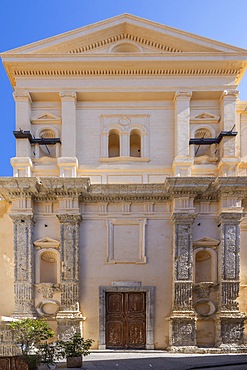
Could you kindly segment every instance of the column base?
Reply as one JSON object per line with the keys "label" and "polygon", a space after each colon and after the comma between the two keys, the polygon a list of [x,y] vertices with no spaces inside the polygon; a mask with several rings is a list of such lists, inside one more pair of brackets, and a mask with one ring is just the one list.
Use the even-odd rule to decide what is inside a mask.
{"label": "column base", "polygon": [[220,329],[221,341],[220,348],[236,347],[243,346],[244,344],[244,322],[246,318],[246,316],[240,313],[232,314],[228,313],[230,314],[224,314],[224,316],[220,316],[219,320],[220,322]]}
{"label": "column base", "polygon": [[57,333],[58,339],[66,340],[66,339],[70,337],[75,333],[79,333],[83,336],[82,323],[86,318],[82,316],[81,312],[77,311],[59,311],[56,317],[57,321]]}
{"label": "column base", "polygon": [[179,177],[187,177],[191,176],[191,174],[193,162],[194,161],[192,157],[180,156],[182,157],[178,156],[174,159],[172,166],[174,176]]}
{"label": "column base", "polygon": [[188,350],[192,350],[192,348],[196,348],[196,321],[194,316],[183,315],[181,314],[178,316],[173,316],[170,318],[171,322],[171,346],[169,347],[174,348],[179,347],[188,348]]}

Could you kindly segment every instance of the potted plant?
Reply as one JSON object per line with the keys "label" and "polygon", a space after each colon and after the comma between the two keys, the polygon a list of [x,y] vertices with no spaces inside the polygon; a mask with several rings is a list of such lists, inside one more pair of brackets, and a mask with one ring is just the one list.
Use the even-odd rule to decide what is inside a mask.
{"label": "potted plant", "polygon": [[57,346],[55,342],[51,343],[45,342],[39,346],[39,350],[41,358],[41,363],[46,364],[48,369],[52,369],[52,370],[56,368],[56,361],[57,361],[62,357],[57,349]]}
{"label": "potted plant", "polygon": [[37,370],[40,362],[40,357],[38,347],[42,342],[54,336],[54,333],[49,326],[45,321],[36,319],[27,318],[22,320],[17,321],[13,321],[10,326],[14,333],[15,342],[17,343],[21,350],[22,355],[24,360],[28,365],[29,370]]}
{"label": "potted plant", "polygon": [[66,340],[65,341],[61,340],[57,342],[57,347],[58,345],[60,355],[64,358],[66,358],[68,368],[78,368],[82,367],[83,356],[89,355],[90,351],[89,350],[94,340],[90,339],[85,339],[78,333],[74,333],[71,337]]}

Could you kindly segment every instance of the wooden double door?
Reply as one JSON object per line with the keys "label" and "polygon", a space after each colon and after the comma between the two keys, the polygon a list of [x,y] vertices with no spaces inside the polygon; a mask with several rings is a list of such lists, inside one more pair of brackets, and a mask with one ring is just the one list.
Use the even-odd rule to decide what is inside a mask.
{"label": "wooden double door", "polygon": [[141,349],[145,348],[146,342],[146,296],[144,292],[108,292],[106,295],[106,348],[127,349]]}

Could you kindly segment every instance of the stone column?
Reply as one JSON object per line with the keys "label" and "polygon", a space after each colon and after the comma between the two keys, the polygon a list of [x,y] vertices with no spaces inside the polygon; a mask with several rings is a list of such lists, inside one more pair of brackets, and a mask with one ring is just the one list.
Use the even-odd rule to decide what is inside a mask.
{"label": "stone column", "polygon": [[[31,153],[31,145],[28,138],[24,139],[16,139],[16,157],[11,158],[11,163],[14,170],[14,177],[30,177],[32,168]],[[16,90],[13,94],[16,104],[16,130],[31,131],[31,106],[32,102],[30,94],[26,91]]]}
{"label": "stone column", "polygon": [[[225,137],[221,142],[220,146],[221,160],[219,164],[220,176],[233,176],[237,175],[237,166],[240,160],[237,156],[238,152],[237,147],[237,141],[236,137]],[[229,131],[231,130],[236,131],[237,115],[236,104],[239,91],[235,90],[227,90],[222,93],[221,99],[221,130],[225,131]]]}
{"label": "stone column", "polygon": [[192,238],[192,226],[196,215],[192,213],[174,213],[172,218],[174,223],[174,255],[173,278],[173,309],[171,317],[171,339],[170,346],[196,346],[196,340],[195,315],[192,306],[193,269],[192,261],[193,257]]}
{"label": "stone column", "polygon": [[58,160],[58,165],[60,169],[60,177],[76,177],[77,175],[78,162],[76,156],[76,108],[77,96],[76,92],[67,91],[65,92],[61,92],[60,94],[62,106],[62,156]]}
{"label": "stone column", "polygon": [[190,156],[189,146],[190,134],[190,101],[192,94],[190,91],[179,91],[175,93],[174,103],[175,109],[175,158],[173,164],[174,176],[191,176],[191,171],[192,159]]}
{"label": "stone column", "polygon": [[15,306],[13,316],[17,318],[32,317],[36,317],[37,315],[35,308],[34,295],[34,255],[32,239],[33,227],[34,223],[33,214],[15,214],[13,212],[10,216],[14,222],[14,239],[15,279],[14,287],[15,299]]}
{"label": "stone column", "polygon": [[79,306],[79,225],[82,217],[78,214],[67,214],[58,214],[57,216],[60,222],[61,252],[62,271],[61,274],[61,305],[60,310],[57,316],[58,322],[58,335],[64,337],[76,331],[81,332],[81,323],[83,319]]}
{"label": "stone column", "polygon": [[244,325],[245,315],[239,311],[237,299],[239,295],[240,273],[239,275],[240,265],[239,253],[240,251],[240,222],[242,218],[242,213],[232,212],[222,212],[220,215],[219,221],[221,225],[221,243],[219,251],[219,274],[220,286],[219,309],[218,341],[221,346],[239,346],[243,344],[244,338]]}

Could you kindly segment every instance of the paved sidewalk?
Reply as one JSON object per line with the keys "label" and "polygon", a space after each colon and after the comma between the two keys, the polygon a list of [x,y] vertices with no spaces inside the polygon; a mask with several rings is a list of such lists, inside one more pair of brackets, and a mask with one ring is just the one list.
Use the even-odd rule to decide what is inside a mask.
{"label": "paved sidewalk", "polygon": [[[84,362],[83,369],[86,370],[247,370],[247,354],[232,354],[226,355],[216,354],[212,355],[202,354],[173,354],[163,351],[125,351],[122,352],[118,351],[107,352],[97,351],[93,351],[90,355],[84,358]],[[68,368],[63,367],[64,370]]]}

